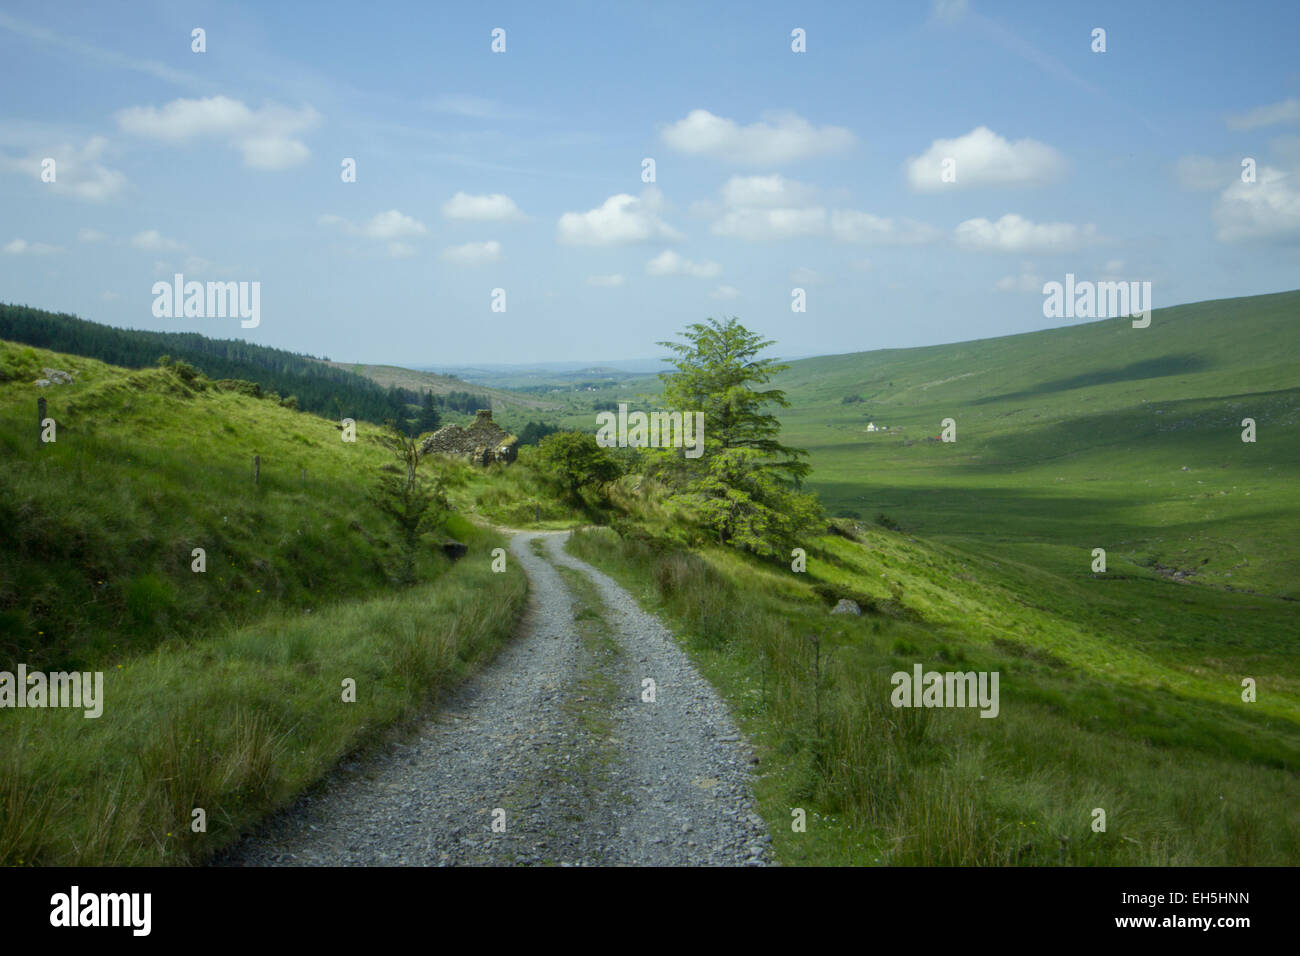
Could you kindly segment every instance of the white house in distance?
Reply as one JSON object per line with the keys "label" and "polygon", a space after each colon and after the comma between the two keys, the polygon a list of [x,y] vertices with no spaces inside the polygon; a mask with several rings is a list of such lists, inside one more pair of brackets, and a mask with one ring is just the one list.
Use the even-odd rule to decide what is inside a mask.
{"label": "white house in distance", "polygon": [[885,431],[888,430],[888,426],[876,426],[874,422],[869,422],[866,431],[869,432]]}

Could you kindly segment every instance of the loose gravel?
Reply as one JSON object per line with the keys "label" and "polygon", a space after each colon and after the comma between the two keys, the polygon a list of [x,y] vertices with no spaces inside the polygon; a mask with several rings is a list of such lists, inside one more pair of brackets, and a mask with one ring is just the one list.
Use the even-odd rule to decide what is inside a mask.
{"label": "loose gravel", "polygon": [[[612,579],[562,550],[568,533],[518,532],[509,549],[530,580],[529,609],[518,637],[454,693],[438,711],[405,739],[346,762],[324,782],[218,859],[217,865],[764,865],[770,862],[770,837],[755,810],[750,785],[751,752],[715,691],[696,671],[669,631]],[[608,641],[583,640],[575,623],[575,601],[557,569],[533,552],[529,542],[541,538],[549,561],[588,575],[601,596]],[[654,701],[646,701],[646,678],[654,681]]]}

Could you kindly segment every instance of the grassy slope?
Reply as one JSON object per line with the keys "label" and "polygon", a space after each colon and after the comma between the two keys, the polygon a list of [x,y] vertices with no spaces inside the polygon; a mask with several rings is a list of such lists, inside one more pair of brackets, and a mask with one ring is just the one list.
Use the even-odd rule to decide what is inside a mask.
{"label": "grassy slope", "polygon": [[[1292,600],[1297,598],[1300,445],[1294,429],[1300,396],[1300,292],[1163,309],[1143,331],[1119,320],[971,343],[803,360],[779,378],[794,406],[782,413],[783,441],[812,450],[812,486],[832,511],[885,512],[907,531],[867,530],[862,545],[831,536],[810,542],[806,577],[706,548],[707,573],[680,556],[659,557],[591,536],[576,546],[677,621],[697,657],[765,746],[764,806],[786,860],[816,862],[1006,863],[1295,863],[1299,857],[1296,771],[1300,755],[1300,674]],[[1002,672],[1003,716],[988,722],[969,712],[931,712],[921,724],[887,706],[888,674],[919,662],[933,669],[982,669]],[[828,618],[813,584],[881,609],[861,619]],[[837,658],[828,679],[813,680],[810,634],[820,633]],[[789,833],[789,810],[799,804],[821,815],[805,836]],[[1091,808],[1109,812],[1112,838],[1090,833]],[[957,444],[928,441],[948,416],[957,420]],[[1243,417],[1257,420],[1259,442],[1240,442]],[[1241,701],[1241,681],[1249,676],[1259,684],[1256,703]],[[1094,547],[1108,550],[1107,573],[1090,572]],[[891,426],[887,433],[866,433],[868,420]]]}
{"label": "grassy slope", "polygon": [[[104,714],[93,720],[71,710],[0,710],[0,863],[161,863],[201,861],[326,772],[339,756],[416,711],[510,635],[527,587],[519,570],[493,575],[490,551],[502,541],[454,517],[451,531],[470,545],[469,555],[451,566],[431,551],[418,565],[424,584],[400,593],[387,585],[390,529],[366,500],[366,488],[387,458],[363,423],[356,443],[343,443],[332,422],[187,381],[168,368],[128,372],[90,360],[0,343],[0,364],[17,378],[0,385],[0,670],[76,668],[106,672]],[[58,426],[56,443],[37,449],[33,370],[45,365],[75,371],[77,382],[43,391]],[[208,831],[200,836],[188,828],[193,807],[207,811]],[[207,572],[191,571],[193,547],[207,549]],[[357,702],[342,703],[343,678],[357,681]],[[261,484],[252,484],[252,455],[261,455]]]}
{"label": "grassy slope", "polygon": [[[850,509],[869,519],[881,510],[919,534],[1026,561],[1068,577],[1088,568],[1092,548],[1106,547],[1111,572],[1152,578],[1154,564],[1193,571],[1196,582],[1300,598],[1300,552],[1292,545],[1300,528],[1300,491],[1293,479],[1300,464],[1300,320],[1300,292],[1186,305],[1156,312],[1148,329],[1132,329],[1127,320],[1111,320],[1055,330],[953,345],[837,356],[799,361],[779,379],[795,406],[782,415],[787,442],[811,449],[815,473],[811,482],[832,512]],[[949,416],[957,421],[957,443],[927,441]],[[1247,416],[1258,422],[1258,443],[1242,443],[1240,422]],[[866,434],[868,420],[890,425],[890,432]],[[865,402],[841,405],[841,398],[857,393]]]}
{"label": "grassy slope", "polygon": [[[576,534],[571,550],[619,578],[648,607],[667,616],[706,675],[723,694],[760,750],[758,797],[782,861],[803,864],[1113,865],[1296,864],[1300,859],[1300,738],[1294,658],[1283,651],[1259,655],[1251,672],[1267,690],[1254,705],[1240,701],[1239,671],[1215,665],[1218,648],[1196,668],[1160,647],[1127,647],[1081,628],[1068,629],[1053,609],[1024,605],[1010,589],[987,586],[954,549],[871,528],[858,544],[833,535],[810,541],[807,573],[799,574],[722,549],[660,554],[604,531]],[[899,710],[891,707],[889,675],[917,664],[928,670],[995,671],[1000,674],[1000,715],[990,721],[973,710]],[[860,617],[830,616],[817,587],[856,597],[872,611]],[[807,810],[807,833],[792,832],[791,811]],[[1107,832],[1092,832],[1095,807],[1107,812]]]}

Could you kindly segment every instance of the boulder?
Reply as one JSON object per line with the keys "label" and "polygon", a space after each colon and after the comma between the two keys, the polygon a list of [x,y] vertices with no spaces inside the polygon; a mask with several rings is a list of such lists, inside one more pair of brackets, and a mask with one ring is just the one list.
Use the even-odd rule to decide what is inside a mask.
{"label": "boulder", "polygon": [[844,614],[861,615],[861,610],[858,604],[854,601],[847,599],[841,599],[830,613],[833,614]]}

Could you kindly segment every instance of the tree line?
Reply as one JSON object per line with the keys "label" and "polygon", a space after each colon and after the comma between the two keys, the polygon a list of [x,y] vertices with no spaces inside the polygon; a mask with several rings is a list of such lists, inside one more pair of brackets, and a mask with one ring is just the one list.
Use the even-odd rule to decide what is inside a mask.
{"label": "tree line", "polygon": [[213,380],[241,380],[258,385],[258,393],[280,396],[301,410],[333,418],[349,417],[375,423],[398,421],[415,434],[437,428],[441,419],[440,408],[469,413],[492,406],[489,396],[456,390],[443,397],[398,386],[384,387],[357,372],[328,365],[326,359],[237,340],[214,339],[194,332],[160,332],[119,329],[70,315],[10,304],[0,304],[0,339],[94,359],[126,368],[144,368],[156,365],[161,357],[186,363]]}

